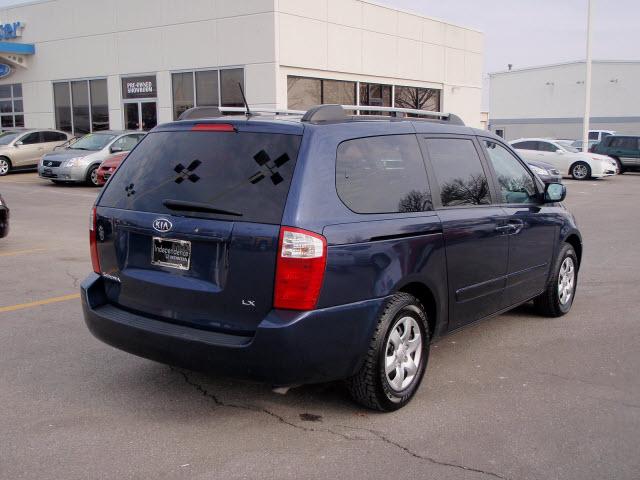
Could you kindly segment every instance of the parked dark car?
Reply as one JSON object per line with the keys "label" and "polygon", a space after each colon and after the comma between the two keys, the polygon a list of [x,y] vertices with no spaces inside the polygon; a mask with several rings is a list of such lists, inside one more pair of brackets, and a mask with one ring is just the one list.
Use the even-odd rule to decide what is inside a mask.
{"label": "parked dark car", "polygon": [[532,300],[541,314],[556,317],[566,314],[573,304],[582,252],[581,236],[570,213],[560,203],[567,193],[563,184],[544,185],[503,140],[487,132],[466,127],[455,115],[420,112],[435,119],[381,116],[349,116],[341,106],[318,106],[301,117],[258,114],[184,120],[156,127],[130,153],[101,192],[92,211],[91,254],[94,272],[81,285],[85,320],[92,333],[104,342],[134,354],[183,367],[252,378],[280,387],[345,379],[354,399],[369,408],[391,411],[406,405],[416,392],[425,370],[432,339]]}
{"label": "parked dark car", "polygon": [[525,161],[532,171],[534,173],[546,184],[553,183],[562,183],[562,176],[559,170],[553,166],[547,163],[539,161],[527,160],[529,161]]}
{"label": "parked dark car", "polygon": [[611,156],[618,165],[619,173],[622,174],[627,171],[640,170],[640,136],[622,135],[613,135],[605,137],[594,149],[594,153]]}
{"label": "parked dark car", "polygon": [[0,238],[3,238],[7,236],[9,232],[9,222],[10,212],[9,208],[1,195],[0,196]]}

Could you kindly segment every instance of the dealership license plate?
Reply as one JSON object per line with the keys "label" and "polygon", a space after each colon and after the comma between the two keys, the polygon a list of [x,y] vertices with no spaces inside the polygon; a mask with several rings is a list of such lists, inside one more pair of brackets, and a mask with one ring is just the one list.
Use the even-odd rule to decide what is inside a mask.
{"label": "dealership license plate", "polygon": [[190,266],[191,252],[191,241],[165,239],[154,237],[152,240],[152,264],[155,265],[183,270],[189,270]]}

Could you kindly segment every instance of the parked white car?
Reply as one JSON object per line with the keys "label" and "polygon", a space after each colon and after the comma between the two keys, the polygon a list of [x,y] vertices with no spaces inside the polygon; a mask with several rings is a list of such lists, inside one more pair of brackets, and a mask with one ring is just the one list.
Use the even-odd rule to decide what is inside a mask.
{"label": "parked white car", "polygon": [[561,144],[553,140],[538,138],[524,138],[510,142],[511,146],[527,161],[540,161],[550,164],[559,170],[563,176],[570,176],[577,180],[586,180],[592,178],[600,178],[617,174],[617,166],[614,160],[607,156],[591,153],[584,153],[570,146]]}

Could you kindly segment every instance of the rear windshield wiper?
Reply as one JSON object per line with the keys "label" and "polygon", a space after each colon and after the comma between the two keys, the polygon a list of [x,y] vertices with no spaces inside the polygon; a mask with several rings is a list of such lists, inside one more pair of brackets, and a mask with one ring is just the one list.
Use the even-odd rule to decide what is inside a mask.
{"label": "rear windshield wiper", "polygon": [[194,202],[174,200],[165,200],[161,203],[167,208],[176,211],[184,211],[206,213],[243,217],[242,213],[235,212],[216,208],[207,204]]}

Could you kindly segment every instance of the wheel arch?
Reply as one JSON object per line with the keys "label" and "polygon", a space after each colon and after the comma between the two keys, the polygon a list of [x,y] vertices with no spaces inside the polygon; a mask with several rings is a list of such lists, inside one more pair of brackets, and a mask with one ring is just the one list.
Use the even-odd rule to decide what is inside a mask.
{"label": "wheel arch", "polygon": [[571,233],[565,238],[564,242],[569,243],[575,250],[578,261],[578,268],[581,264],[582,260],[582,250],[583,252],[582,242],[579,236],[575,233]]}
{"label": "wheel arch", "polygon": [[428,286],[421,282],[413,281],[402,286],[396,291],[410,294],[417,298],[423,305],[428,318],[429,332],[430,337],[433,338],[439,327],[441,318],[440,317],[437,299],[432,290]]}

